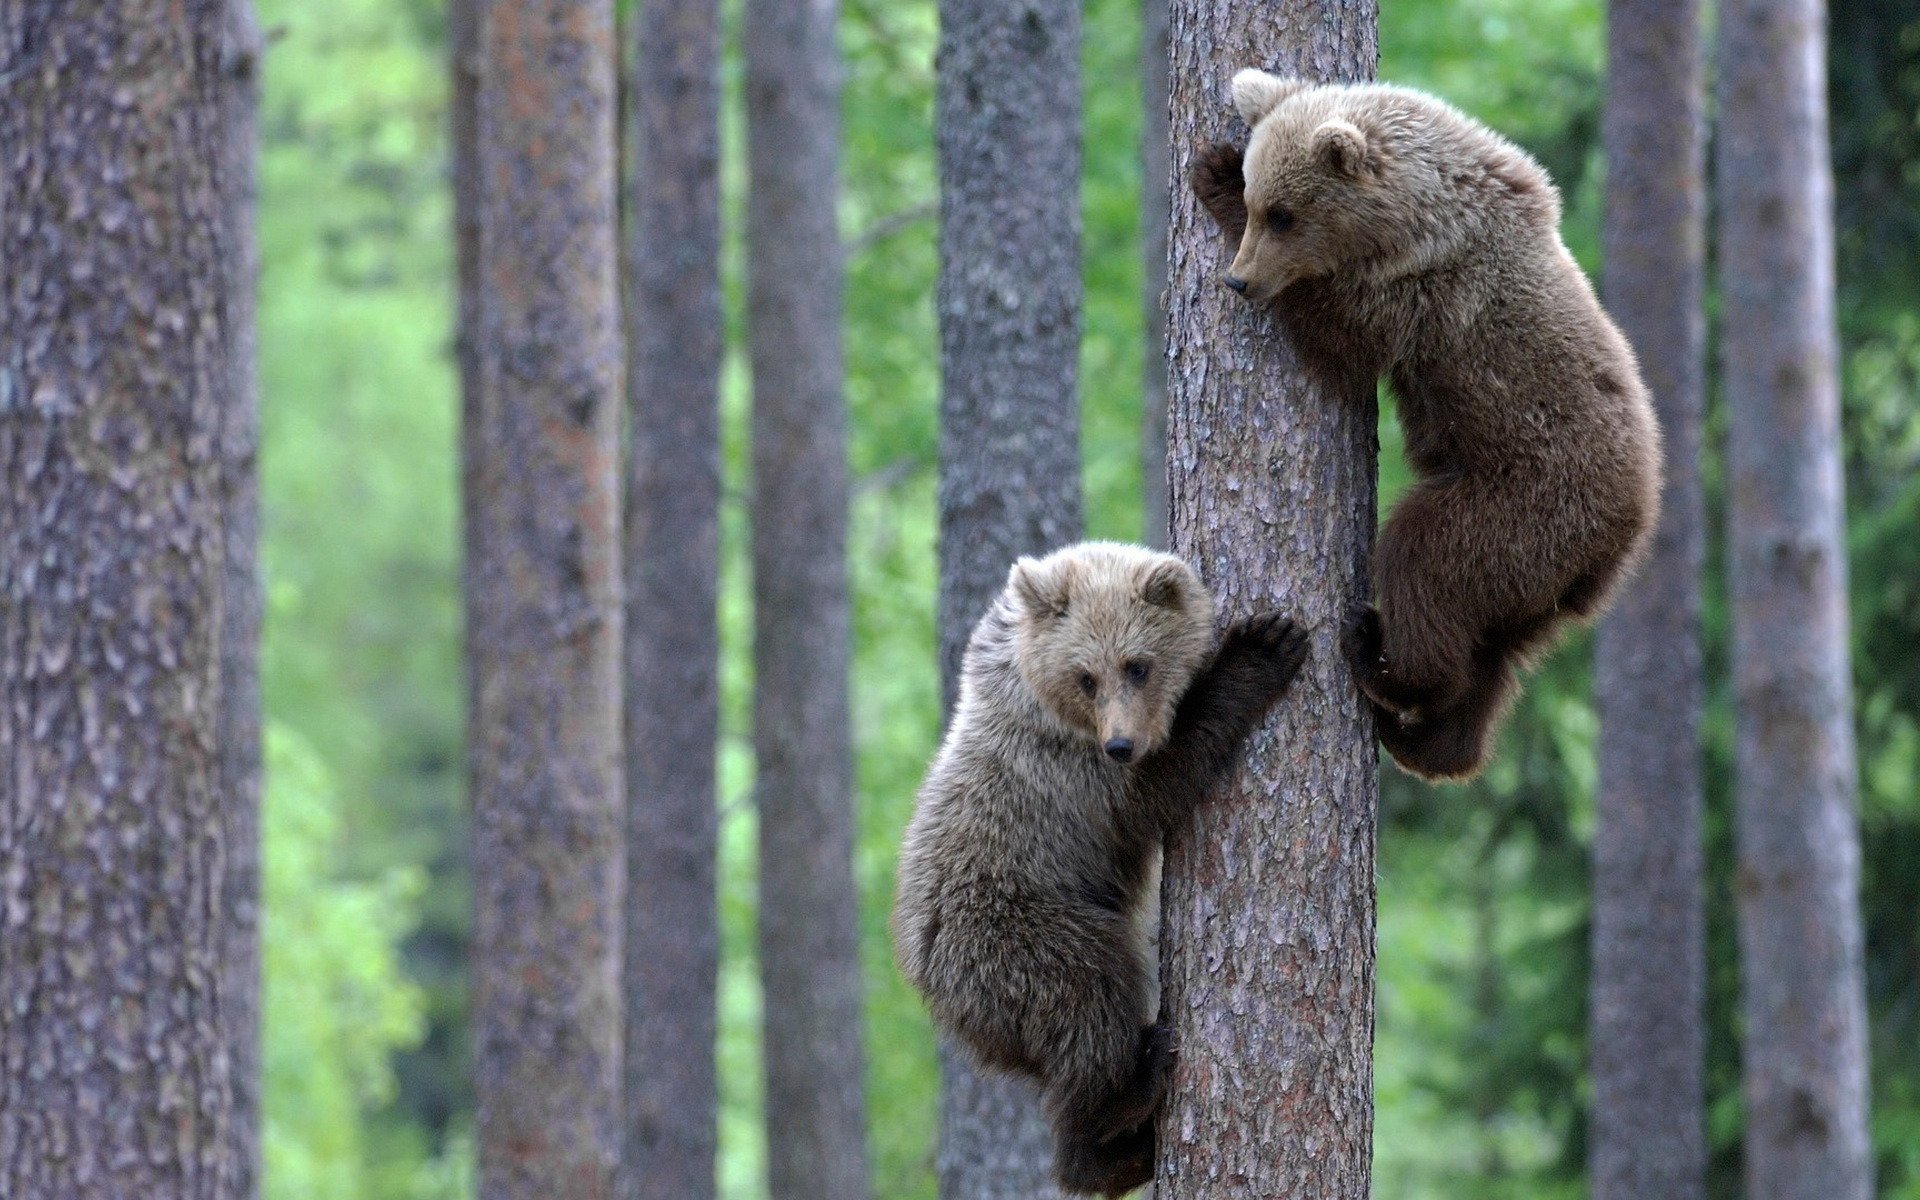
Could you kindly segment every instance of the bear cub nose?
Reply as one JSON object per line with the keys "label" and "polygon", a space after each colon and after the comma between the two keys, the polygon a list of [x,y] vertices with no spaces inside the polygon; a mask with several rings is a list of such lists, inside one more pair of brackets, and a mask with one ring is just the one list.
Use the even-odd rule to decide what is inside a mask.
{"label": "bear cub nose", "polygon": [[1224,278],[1225,285],[1236,292],[1244,294],[1248,286],[1246,281],[1230,275]]}
{"label": "bear cub nose", "polygon": [[1128,763],[1133,756],[1133,744],[1131,740],[1123,737],[1117,737],[1106,741],[1104,748],[1108,756],[1120,763]]}

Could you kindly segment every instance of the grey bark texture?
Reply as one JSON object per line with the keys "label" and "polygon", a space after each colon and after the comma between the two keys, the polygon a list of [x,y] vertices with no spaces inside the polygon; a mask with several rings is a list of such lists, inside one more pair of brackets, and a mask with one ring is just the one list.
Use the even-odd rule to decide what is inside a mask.
{"label": "grey bark texture", "polygon": [[0,848],[0,1130],[0,1195],[35,1200],[75,1197],[222,1200],[236,1195],[232,1140],[225,806],[222,751],[223,449],[234,371],[229,348],[229,196],[223,185],[230,138],[223,2],[0,0],[0,463]]}
{"label": "grey bark texture", "polygon": [[1703,693],[1700,621],[1706,523],[1700,472],[1704,386],[1705,103],[1701,11],[1699,0],[1611,0],[1608,7],[1609,70],[1604,132],[1607,163],[1604,293],[1609,309],[1635,347],[1661,423],[1667,451],[1661,518],[1647,560],[1620,593],[1597,635],[1594,691],[1601,721],[1593,877],[1590,1055],[1594,1085],[1589,1170],[1593,1200],[1698,1200],[1705,1188],[1705,949],[1700,732]]}
{"label": "grey bark texture", "polygon": [[634,13],[628,96],[627,396],[629,437],[625,502],[627,882],[625,962],[625,1134],[622,1188],[624,1200],[711,1200],[715,1193],[717,1091],[715,1057],[718,959],[715,762],[718,716],[718,516],[721,486],[718,393],[724,334],[719,272],[719,12],[716,0],[642,0]]}
{"label": "grey bark texture", "polygon": [[1745,1174],[1749,1200],[1864,1200],[1872,1192],[1855,782],[1834,292],[1833,202],[1826,115],[1825,4],[1820,0],[1727,0],[1720,6],[1718,188],[1724,385],[1728,405],[1729,545],[1736,720],[1737,878],[1744,1028]]}
{"label": "grey bark texture", "polygon": [[1271,319],[1220,284],[1231,251],[1185,184],[1197,146],[1248,133],[1232,113],[1228,85],[1235,70],[1252,65],[1331,81],[1371,78],[1377,63],[1377,10],[1372,0],[1173,0],[1171,24],[1175,180],[1170,263],[1169,487],[1174,551],[1196,564],[1229,616],[1277,607],[1314,632],[1312,655],[1272,723],[1255,737],[1240,782],[1206,805],[1167,851],[1161,933],[1163,1009],[1173,1026],[1177,1056],[1159,1130],[1158,1200],[1288,1197],[1292,1200],[1347,1200],[1369,1194],[1371,1164],[1377,766],[1372,722],[1336,646],[1342,616],[1368,595],[1375,514],[1376,409],[1373,380],[1317,378],[1304,368]]}
{"label": "grey bark texture", "polygon": [[1142,455],[1143,543],[1164,548],[1168,539],[1166,443],[1167,366],[1166,359],[1166,324],[1167,248],[1170,213],[1169,0],[1142,0],[1142,126],[1141,149],[1142,179],[1141,216],[1143,271]]}
{"label": "grey bark texture", "polygon": [[227,156],[223,166],[228,242],[228,382],[221,440],[224,538],[223,619],[221,634],[222,697],[220,751],[227,830],[226,918],[229,924],[226,1001],[233,1111],[230,1126],[235,1172],[234,1196],[247,1200],[260,1192],[261,1052],[261,953],[260,940],[262,728],[259,658],[264,598],[259,571],[260,514],[257,463],[259,416],[256,321],[259,262],[256,233],[259,70],[262,43],[251,0],[226,0],[222,64],[225,86]]}
{"label": "grey bark texture", "polygon": [[[1019,555],[1041,553],[1079,539],[1082,527],[1077,371],[1081,322],[1080,206],[1080,6],[1072,0],[1037,0],[1017,6],[986,0],[941,0],[936,92],[936,132],[941,192],[937,306],[941,332],[939,618],[943,697],[950,710],[966,640]],[[941,1200],[1046,1200],[1054,1196],[1052,1143],[1036,1089],[1024,1081],[977,1071],[964,1049],[943,1046],[938,1172]]]}
{"label": "grey bark texture", "polygon": [[469,770],[474,814],[475,915],[474,999],[479,1193],[483,1200],[561,1196],[597,1200],[612,1197],[620,1147],[622,843],[619,551],[616,440],[621,374],[615,199],[615,34],[609,0],[462,0],[455,30],[471,102],[455,106],[456,131],[472,139],[460,162],[461,243],[474,257],[462,268],[466,382],[465,477],[468,531]]}
{"label": "grey bark texture", "polygon": [[749,323],[753,377],[753,565],[755,672],[754,727],[760,831],[760,949],[763,986],[769,1193],[774,1200],[867,1196],[869,1188],[865,1133],[863,991],[853,859],[853,802],[849,688],[850,620],[846,557],[848,491],[842,347],[844,267],[837,221],[840,79],[835,0],[748,0],[743,19],[750,188],[748,211]]}

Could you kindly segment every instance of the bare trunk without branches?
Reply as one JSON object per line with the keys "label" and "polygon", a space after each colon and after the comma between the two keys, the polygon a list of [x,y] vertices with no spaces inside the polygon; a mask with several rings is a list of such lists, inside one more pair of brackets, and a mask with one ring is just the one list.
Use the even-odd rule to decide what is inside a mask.
{"label": "bare trunk without branches", "polygon": [[718,397],[724,332],[719,273],[719,12],[716,0],[642,0],[634,15],[627,134],[630,218],[627,286],[629,451],[625,501],[627,845],[624,1200],[711,1200],[716,1188],[716,987],[718,964],[715,762],[718,715],[717,576],[721,478]]}
{"label": "bare trunk without branches", "polygon": [[1143,542],[1162,548],[1168,541],[1166,445],[1167,370],[1165,297],[1167,282],[1170,207],[1169,44],[1169,0],[1142,0],[1142,185],[1141,218],[1144,263],[1142,304],[1144,325],[1142,450]]}
{"label": "bare trunk without branches", "polygon": [[751,202],[748,207],[750,332],[753,382],[755,688],[754,717],[760,838],[760,947],[763,985],[770,1196],[777,1200],[868,1195],[864,1092],[863,991],[853,859],[852,759],[849,708],[849,596],[845,553],[848,501],[842,347],[843,259],[837,220],[840,67],[833,0],[749,0],[743,17]]}
{"label": "bare trunk without branches", "polygon": [[466,401],[467,607],[475,888],[474,1024],[480,1195],[485,1200],[562,1196],[602,1200],[612,1195],[620,1145],[620,940],[623,888],[620,704],[620,567],[616,462],[621,370],[615,217],[615,40],[610,0],[460,0],[456,7],[456,136],[472,141],[458,150],[462,301]]}
{"label": "bare trunk without branches", "polygon": [[1173,548],[1196,564],[1230,615],[1277,607],[1315,632],[1313,656],[1266,731],[1257,735],[1239,783],[1199,811],[1193,826],[1167,849],[1162,927],[1163,1006],[1174,1026],[1178,1054],[1160,1127],[1159,1200],[1223,1200],[1250,1196],[1342,1200],[1368,1195],[1371,1163],[1376,753],[1371,721],[1336,646],[1342,616],[1368,593],[1375,518],[1376,409],[1372,381],[1317,378],[1301,364],[1270,317],[1250,307],[1219,283],[1230,252],[1185,183],[1196,146],[1247,133],[1231,110],[1227,83],[1240,67],[1259,66],[1324,79],[1369,79],[1377,60],[1376,10],[1371,0],[1291,0],[1277,7],[1248,0],[1173,0],[1171,21],[1175,178],[1170,267],[1169,481]]}
{"label": "bare trunk without branches", "polygon": [[1745,1173],[1751,1200],[1865,1200],[1872,1190],[1867,1120],[1867,1072],[1859,876],[1833,271],[1832,184],[1826,122],[1825,5],[1821,0],[1728,0],[1720,6],[1718,184],[1723,311],[1723,367],[1729,414],[1730,565],[1737,742],[1738,880],[1746,1100]]}
{"label": "bare trunk without branches", "polygon": [[0,6],[0,426],[0,864],[0,1101],[0,1196],[136,1196],[146,1200],[223,1200],[235,1196],[228,955],[236,927],[227,918],[223,657],[223,455],[236,367],[231,357],[231,205],[224,162],[233,146],[222,4],[13,0]]}
{"label": "bare trunk without branches", "polygon": [[[1080,10],[1074,0],[1038,0],[1016,7],[985,0],[941,0],[936,123],[942,203],[938,305],[942,346],[939,617],[943,694],[950,709],[966,640],[1018,555],[1039,553],[1079,539],[1082,525],[1077,378],[1080,326]],[[1051,1135],[1031,1084],[978,1071],[963,1049],[943,1047],[939,1169],[941,1200],[1045,1200],[1053,1196]]]}
{"label": "bare trunk without branches", "polygon": [[1700,470],[1704,384],[1705,113],[1701,10],[1698,0],[1610,0],[1606,127],[1605,293],[1610,310],[1635,347],[1660,418],[1667,455],[1661,521],[1646,562],[1620,595],[1597,635],[1595,693],[1601,721],[1593,886],[1590,1057],[1595,1084],[1589,1173],[1594,1200],[1696,1200],[1705,1193],[1705,929],[1699,736],[1703,695],[1700,619],[1706,524]]}

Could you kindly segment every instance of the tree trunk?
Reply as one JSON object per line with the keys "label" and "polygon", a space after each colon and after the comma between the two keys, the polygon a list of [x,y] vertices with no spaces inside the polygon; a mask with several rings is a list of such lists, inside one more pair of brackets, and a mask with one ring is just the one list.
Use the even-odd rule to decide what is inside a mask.
{"label": "tree trunk", "polygon": [[717,968],[715,757],[718,719],[717,575],[721,478],[718,396],[724,332],[719,273],[719,15],[716,0],[645,0],[636,9],[629,100],[628,408],[630,437],[625,519],[627,856],[624,1200],[711,1200],[715,1193],[717,1091],[715,1061]]}
{"label": "tree trunk", "polygon": [[[1278,607],[1315,632],[1313,656],[1266,732],[1256,736],[1241,780],[1167,848],[1162,928],[1162,987],[1178,1053],[1160,1127],[1158,1193],[1161,1200],[1258,1196],[1338,1200],[1368,1195],[1371,1162],[1376,756],[1372,723],[1335,645],[1343,615],[1368,595],[1375,512],[1376,411],[1373,380],[1318,378],[1305,369],[1271,319],[1220,285],[1229,254],[1211,220],[1184,186],[1175,199],[1171,240],[1169,446],[1173,549],[1197,564],[1228,614]],[[1196,145],[1246,132],[1231,112],[1228,83],[1236,69],[1258,65],[1323,79],[1371,78],[1377,59],[1376,10],[1371,0],[1290,0],[1279,8],[1247,0],[1175,0],[1172,10],[1173,148],[1184,180]]]}
{"label": "tree trunk", "polygon": [[223,165],[227,230],[229,379],[221,437],[224,541],[220,763],[226,809],[227,878],[225,911],[228,923],[226,1004],[233,1106],[230,1127],[235,1173],[234,1196],[246,1200],[259,1195],[261,1095],[260,819],[262,738],[259,662],[263,599],[258,560],[260,528],[257,459],[259,428],[256,316],[259,264],[256,233],[260,33],[250,0],[226,0],[222,67],[225,78],[226,159]]}
{"label": "tree trunk", "polygon": [[[1077,372],[1080,330],[1080,9],[1072,0],[1034,0],[1016,7],[985,0],[941,0],[935,123],[942,203],[938,305],[942,347],[939,628],[944,701],[952,708],[965,642],[1018,556],[1044,552],[1079,539],[1082,526]],[[1046,1200],[1054,1195],[1051,1136],[1035,1089],[1024,1081],[979,1072],[964,1050],[947,1045],[941,1052],[942,1084],[938,1171],[941,1200]]]}
{"label": "tree trunk", "polygon": [[1819,0],[1728,0],[1720,8],[1719,256],[1724,294],[1723,369],[1729,412],[1730,571],[1737,737],[1738,885],[1746,1095],[1745,1172],[1750,1200],[1865,1200],[1871,1191],[1855,782],[1834,304],[1832,198],[1825,103],[1824,4]]}
{"label": "tree trunk", "polygon": [[1699,735],[1703,700],[1700,623],[1705,521],[1700,472],[1704,386],[1704,91],[1699,0],[1610,0],[1606,130],[1607,177],[1604,290],[1609,307],[1637,351],[1665,433],[1666,476],[1661,519],[1647,562],[1623,590],[1596,639],[1595,691],[1601,722],[1593,887],[1590,1056],[1595,1089],[1590,1169],[1593,1200],[1696,1200],[1704,1194],[1705,932]]}
{"label": "tree trunk", "polygon": [[456,129],[470,136],[461,241],[475,256],[463,272],[467,403],[469,754],[475,821],[475,1038],[479,1183],[482,1200],[560,1196],[597,1200],[611,1196],[620,1143],[620,926],[623,888],[620,747],[620,581],[615,457],[620,381],[615,215],[614,30],[608,0],[464,0],[455,31],[471,52],[471,107],[456,106]]}
{"label": "tree trunk", "polygon": [[226,806],[223,794],[223,449],[235,370],[229,347],[230,207],[222,163],[232,146],[222,4],[8,0],[0,4],[0,392],[0,736],[0,1117],[0,1195],[225,1199],[234,1195],[227,957],[234,926],[226,917]]}
{"label": "tree trunk", "polygon": [[1142,124],[1141,147],[1142,181],[1141,218],[1144,261],[1142,305],[1144,325],[1142,455],[1143,543],[1164,548],[1168,539],[1166,439],[1167,370],[1165,297],[1167,281],[1170,205],[1169,71],[1170,60],[1168,0],[1142,0]]}
{"label": "tree trunk", "polygon": [[867,1196],[869,1186],[865,1138],[863,1000],[853,842],[846,539],[848,496],[842,350],[843,261],[837,221],[840,81],[836,4],[828,0],[749,0],[744,19],[749,167],[749,319],[753,381],[753,555],[755,638],[754,733],[760,825],[760,947],[763,983],[769,1194],[774,1200]]}

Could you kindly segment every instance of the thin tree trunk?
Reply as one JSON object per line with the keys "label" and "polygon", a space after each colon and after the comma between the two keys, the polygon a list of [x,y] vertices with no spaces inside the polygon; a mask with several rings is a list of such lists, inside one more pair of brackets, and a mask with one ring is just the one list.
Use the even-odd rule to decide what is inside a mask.
{"label": "thin tree trunk", "polygon": [[760,948],[763,979],[769,1191],[774,1200],[867,1196],[869,1187],[865,1136],[863,997],[853,856],[852,764],[848,690],[850,617],[845,552],[848,500],[842,349],[843,260],[837,221],[840,63],[833,0],[749,0],[744,19],[749,167],[749,318],[753,380],[753,562],[755,627],[755,742],[760,833]]}
{"label": "thin tree trunk", "polygon": [[[1080,8],[1073,0],[1037,0],[1015,7],[988,0],[941,0],[935,123],[942,200],[938,305],[942,346],[939,627],[944,702],[951,709],[966,640],[1019,555],[1038,554],[1079,539],[1082,525],[1077,374],[1080,331]],[[938,1175],[941,1200],[1046,1200],[1054,1195],[1051,1136],[1035,1089],[1023,1081],[979,1072],[963,1049],[943,1045]]]}
{"label": "thin tree trunk", "polygon": [[223,165],[227,230],[229,379],[221,439],[224,539],[222,661],[221,768],[227,819],[227,1014],[233,1111],[231,1123],[236,1197],[246,1200],[259,1194],[261,1098],[260,814],[262,741],[259,659],[263,600],[258,559],[260,531],[257,455],[259,432],[256,319],[259,264],[256,233],[260,33],[250,0],[227,0],[222,65],[225,77],[227,157]]}
{"label": "thin tree trunk", "polygon": [[1167,282],[1170,207],[1169,44],[1169,0],[1142,0],[1142,124],[1141,147],[1142,181],[1141,218],[1144,261],[1142,306],[1144,327],[1142,480],[1143,486],[1143,542],[1160,548],[1168,541],[1166,434],[1167,377],[1165,297]]}
{"label": "thin tree trunk", "polygon": [[[1312,658],[1267,732],[1256,736],[1241,783],[1199,811],[1195,824],[1167,848],[1162,929],[1163,1006],[1173,1024],[1178,1055],[1160,1127],[1159,1200],[1259,1197],[1341,1200],[1368,1195],[1371,1162],[1376,756],[1372,723],[1335,646],[1342,616],[1367,594],[1375,512],[1376,411],[1373,380],[1316,378],[1297,359],[1272,320],[1220,285],[1227,258],[1218,230],[1187,188],[1176,195],[1171,239],[1169,444],[1173,549],[1197,564],[1229,614],[1276,606],[1315,631]],[[1251,0],[1175,0],[1172,7],[1173,147],[1185,179],[1194,147],[1223,136],[1246,137],[1230,108],[1228,83],[1235,70],[1257,64],[1323,79],[1371,78],[1377,59],[1376,9],[1371,0],[1290,0],[1278,8]]]}
{"label": "thin tree trunk", "polygon": [[1647,563],[1624,589],[1597,636],[1595,693],[1601,721],[1593,886],[1590,1056],[1594,1082],[1590,1171],[1593,1200],[1693,1200],[1704,1194],[1705,933],[1699,733],[1703,700],[1700,622],[1705,520],[1700,473],[1704,387],[1704,78],[1700,0],[1610,0],[1606,129],[1605,292],[1611,311],[1636,348],[1662,424],[1667,451],[1661,521]]}
{"label": "thin tree trunk", "polygon": [[128,1196],[151,1200],[224,1200],[235,1195],[228,997],[223,729],[223,438],[235,372],[229,345],[230,242],[223,162],[232,145],[221,3],[0,1],[0,479],[0,830],[0,1163],[0,1196]]}
{"label": "thin tree trunk", "polygon": [[1723,368],[1729,412],[1730,553],[1737,736],[1738,885],[1746,1095],[1745,1172],[1750,1200],[1864,1200],[1871,1193],[1859,874],[1834,303],[1832,193],[1826,114],[1823,0],[1725,0],[1720,9],[1719,255],[1724,293]]}
{"label": "thin tree trunk", "polygon": [[475,823],[475,1035],[479,1183],[482,1200],[560,1196],[596,1200],[612,1196],[620,1143],[620,928],[623,889],[620,706],[620,584],[615,434],[621,394],[615,215],[615,36],[608,0],[463,0],[455,35],[471,56],[471,105],[456,103],[456,131],[465,135],[462,242],[475,258],[463,268],[467,405],[469,752]]}
{"label": "thin tree trunk", "polygon": [[715,1191],[717,1092],[715,1068],[717,968],[715,756],[718,718],[717,576],[720,481],[718,389],[724,334],[719,273],[719,14],[716,0],[642,0],[635,13],[629,100],[628,406],[630,437],[625,515],[627,868],[624,1200],[710,1200]]}

